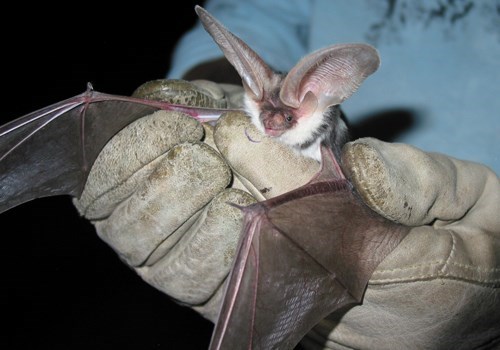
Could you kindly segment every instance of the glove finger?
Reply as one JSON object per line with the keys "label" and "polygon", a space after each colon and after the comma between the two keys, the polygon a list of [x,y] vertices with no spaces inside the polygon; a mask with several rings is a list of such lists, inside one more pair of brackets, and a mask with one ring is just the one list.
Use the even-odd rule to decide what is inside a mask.
{"label": "glove finger", "polygon": [[189,227],[185,229],[175,246],[175,250],[168,252],[171,245],[160,247],[162,257],[151,264],[137,268],[138,273],[150,284],[174,298],[190,305],[198,305],[206,302],[215,292],[227,276],[231,267],[242,228],[242,220],[243,214],[241,210],[228,203],[233,203],[240,206],[244,206],[254,203],[255,199],[245,192],[239,190],[227,189],[219,194],[203,210],[194,222],[190,223]]}
{"label": "glove finger", "polygon": [[214,139],[218,149],[230,165],[234,173],[247,188],[253,196],[259,200],[270,198],[289,191],[307,183],[319,170],[320,164],[313,160],[299,155],[289,147],[272,138],[266,136],[257,130],[245,114],[237,112],[228,112],[220,118],[215,128]]}
{"label": "glove finger", "polygon": [[117,251],[120,256],[131,266],[140,266],[162,245],[174,245],[179,238],[175,233],[193,214],[199,211],[227,186],[231,178],[230,170],[218,153],[210,147],[202,143],[191,144],[185,143],[174,147],[159,160],[153,170],[129,196],[126,200],[119,204],[113,212],[107,219],[94,222],[99,236]]}
{"label": "glove finger", "polygon": [[154,161],[157,157],[165,153],[175,145],[184,142],[196,142],[203,138],[203,127],[194,119],[182,113],[174,112],[158,111],[150,115],[137,120],[118,133],[108,142],[95,161],[90,172],[84,189],[79,199],[73,201],[80,214],[91,220],[103,218],[109,215],[118,204],[130,195],[135,189],[150,173],[156,165]]}
{"label": "glove finger", "polygon": [[[420,225],[432,223],[436,220],[443,222],[455,221],[463,218],[468,213],[465,219],[471,221],[472,227],[482,227],[498,231],[500,227],[498,212],[500,212],[500,184],[496,175],[486,167],[480,164],[458,160],[441,154],[427,153],[409,145],[385,143],[376,139],[364,138],[348,144],[344,147],[342,159],[343,169],[352,182],[363,199],[373,210],[394,221],[409,225]],[[470,209],[478,209],[472,213]]]}
{"label": "glove finger", "polygon": [[196,142],[202,139],[204,131],[200,123],[185,114],[174,112],[158,111],[148,116],[137,120],[122,130],[109,141],[101,152],[93,165],[81,196],[78,200],[74,200],[75,205],[81,214],[91,220],[107,217],[117,205],[130,195],[143,180],[156,166],[155,159],[169,150],[175,145],[184,142]]}
{"label": "glove finger", "polygon": [[185,80],[159,79],[158,80],[148,81],[137,88],[132,95],[133,97],[147,99],[169,102],[175,104],[214,108],[227,108],[227,102],[222,91],[216,85],[208,87],[207,84],[195,84]]}

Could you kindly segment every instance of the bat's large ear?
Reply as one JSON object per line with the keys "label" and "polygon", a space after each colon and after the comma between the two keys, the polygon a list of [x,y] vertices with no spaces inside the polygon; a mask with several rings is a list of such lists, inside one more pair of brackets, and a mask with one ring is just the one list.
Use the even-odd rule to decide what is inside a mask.
{"label": "bat's large ear", "polygon": [[275,73],[271,70],[257,54],[246,44],[239,38],[230,32],[210,14],[200,6],[196,6],[195,10],[199,17],[201,22],[206,30],[212,37],[221,49],[227,59],[235,68],[242,79],[244,87],[252,96],[255,100],[259,101],[263,98],[267,83],[270,82]]}
{"label": "bat's large ear", "polygon": [[280,94],[280,98],[285,105],[295,108],[311,106],[311,100],[315,100],[317,107],[324,109],[332,105],[340,104],[354,93],[367,76],[376,71],[380,64],[379,55],[374,47],[364,44],[340,44],[321,49],[306,56],[291,70],[285,79]]}

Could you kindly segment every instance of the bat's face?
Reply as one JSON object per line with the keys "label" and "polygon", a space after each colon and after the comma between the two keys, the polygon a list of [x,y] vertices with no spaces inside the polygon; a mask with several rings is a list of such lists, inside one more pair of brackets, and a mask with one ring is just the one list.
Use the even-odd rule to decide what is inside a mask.
{"label": "bat's face", "polygon": [[247,113],[251,118],[254,125],[262,132],[271,137],[279,137],[288,131],[297,127],[299,116],[294,108],[291,108],[282,103],[279,97],[279,87],[270,93],[266,94],[265,98],[260,101],[258,101],[252,97],[251,93],[246,95],[245,108]]}
{"label": "bat's face", "polygon": [[[278,138],[281,142],[299,149],[316,144],[314,148],[319,150],[319,145],[325,132],[333,124],[326,119],[321,110],[317,109],[316,99],[311,95],[311,103],[305,103],[299,108],[294,108],[289,106],[282,102],[279,96],[280,87],[276,87],[271,94],[266,94],[261,102],[252,97],[251,93],[246,93],[245,104],[245,111],[250,116],[253,123],[261,132],[268,136]],[[314,154],[313,158],[319,158],[319,154]]]}

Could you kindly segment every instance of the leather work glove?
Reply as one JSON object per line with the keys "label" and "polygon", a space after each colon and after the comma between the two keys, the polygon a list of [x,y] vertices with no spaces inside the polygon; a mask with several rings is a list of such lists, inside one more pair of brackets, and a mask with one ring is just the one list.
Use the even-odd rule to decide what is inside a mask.
{"label": "leather work glove", "polygon": [[[229,272],[241,229],[242,213],[227,202],[243,205],[284,193],[306,183],[320,169],[317,162],[297,155],[286,146],[260,134],[243,113],[233,112],[225,114],[213,129],[177,112],[157,112],[133,123],[116,135],[103,150],[94,165],[81,198],[74,201],[81,214],[93,222],[100,237],[147,282],[183,304],[190,306],[214,322],[222,297],[223,283]],[[305,349],[467,349],[491,346],[500,336],[500,187],[499,178],[486,167],[476,163],[460,161],[440,154],[426,153],[405,144],[391,144],[367,138],[347,144],[342,155],[343,170],[367,205],[380,214],[394,221],[413,227],[407,237],[377,268],[370,281],[362,305],[352,308],[339,319],[333,315],[320,323],[302,340]],[[172,101],[176,103],[223,103],[238,107],[237,88],[202,81],[166,88],[177,97],[204,94],[204,99],[190,97]],[[161,82],[162,88],[170,84],[175,82]]]}
{"label": "leather work glove", "polygon": [[[269,196],[275,193],[288,191],[307,182],[320,167],[314,160],[302,159],[295,167],[297,173],[293,180],[268,189],[257,179],[243,184],[233,175],[229,166],[218,151],[213,139],[213,127],[207,124],[202,125],[189,116],[176,112],[159,111],[134,122],[117,134],[100,153],[92,168],[82,195],[74,203],[80,213],[94,224],[99,237],[112,247],[123,261],[137,272],[146,282],[167,294],[180,303],[193,307],[206,318],[215,321],[223,294],[223,283],[230,270],[241,230],[242,212],[227,203],[245,206],[266,198],[259,190]],[[243,88],[232,85],[218,84],[202,80],[197,81],[160,80],[145,83],[134,92],[135,97],[162,99],[172,103],[220,108],[241,106]],[[267,168],[267,156],[253,160],[256,174],[271,175],[279,167]],[[283,148],[283,157],[289,160],[293,152]],[[267,153],[266,145],[261,143],[262,153]],[[240,113],[232,113],[242,118],[248,119]],[[289,163],[283,162],[282,169]]]}
{"label": "leather work glove", "polygon": [[375,139],[366,138],[347,144],[343,151],[342,159],[344,171],[368,206],[386,218],[413,227],[407,236],[378,267],[370,280],[362,305],[352,308],[340,319],[333,317],[327,318],[314,328],[303,341],[305,349],[497,349],[500,345],[500,185],[498,176],[484,165],[459,160],[436,153],[426,153],[409,145],[385,143]]}

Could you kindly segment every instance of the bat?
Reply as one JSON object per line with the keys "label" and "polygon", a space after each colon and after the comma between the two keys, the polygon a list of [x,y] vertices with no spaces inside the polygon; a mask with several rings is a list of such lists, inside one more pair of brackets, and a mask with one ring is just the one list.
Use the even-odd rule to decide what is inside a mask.
{"label": "bat", "polygon": [[244,208],[244,228],[232,271],[227,283],[225,295],[209,349],[293,349],[310,329],[330,314],[347,306],[361,303],[369,279],[380,262],[395,248],[408,232],[409,228],[390,221],[373,212],[364,205],[343,173],[339,163],[342,146],[350,139],[338,105],[354,93],[363,80],[377,69],[380,63],[378,53],[373,47],[363,44],[334,45],[317,51],[305,57],[285,75],[276,73],[242,40],[230,32],[203,8],[196,6],[196,11],[203,25],[241,77],[245,93],[245,111],[260,131],[288,145],[301,154],[322,161],[321,171],[306,185],[284,194]]}
{"label": "bat", "polygon": [[204,27],[221,49],[227,59],[241,76],[245,94],[245,110],[256,127],[265,134],[278,139],[304,155],[320,161],[321,157],[320,145],[324,144],[334,151],[336,157],[340,157],[340,150],[349,139],[348,129],[341,112],[339,105],[353,94],[365,79],[377,70],[380,64],[380,59],[376,49],[366,44],[339,44],[320,49],[304,57],[286,74],[276,73],[242,40],[230,32],[204,9],[199,6],[195,9]]}
{"label": "bat", "polygon": [[[288,80],[289,75],[311,77],[304,64],[297,65],[303,71],[283,76],[270,74],[270,70],[262,63],[257,69],[263,70],[268,76],[257,76],[253,66],[246,70],[241,68],[238,73],[250,72],[254,76],[242,80],[247,93],[246,111],[266,134],[279,139],[307,155],[322,159],[322,171],[306,186],[254,206],[242,209],[245,213],[245,230],[210,347],[223,349],[244,348],[291,348],[324,316],[347,304],[359,303],[369,278],[380,261],[393,249],[406,233],[406,228],[388,221],[370,211],[358,198],[351,185],[344,177],[334,154],[346,140],[346,128],[339,116],[337,104],[353,93],[360,82],[354,79],[370,74],[370,69],[359,69],[344,79],[355,85],[344,85],[344,90],[323,94],[325,86],[314,87],[314,79]],[[89,88],[85,93],[29,114],[0,127],[0,212],[35,198],[66,194],[78,197],[97,154],[115,133],[134,120],[159,109],[180,110],[202,121],[211,120],[227,110],[208,110],[121,96],[102,94]],[[308,238],[301,232],[294,236],[292,228],[299,229],[305,225],[320,238]],[[303,96],[292,93],[307,80],[312,88]],[[270,99],[268,86],[269,81],[280,98]],[[355,54],[355,47],[338,48],[347,50],[346,59]],[[310,59],[309,63],[328,58],[330,54]],[[316,226],[329,226],[329,230],[321,232]],[[314,115],[314,123],[307,121],[309,115]],[[329,250],[321,250],[323,246],[335,247]],[[280,254],[273,254],[275,246]],[[357,223],[354,231],[352,221]]]}
{"label": "bat", "polygon": [[33,199],[58,195],[70,195],[78,198],[83,189],[91,167],[99,153],[109,139],[125,126],[137,119],[160,109],[181,111],[203,122],[212,121],[228,110],[182,106],[161,101],[105,94],[93,90],[90,83],[86,92],[28,114],[0,127],[0,186],[2,193],[0,200],[0,213]]}

